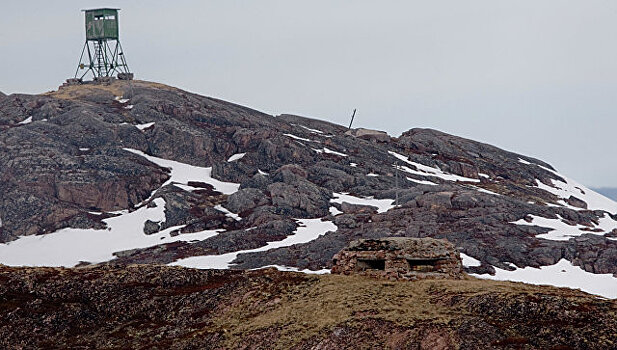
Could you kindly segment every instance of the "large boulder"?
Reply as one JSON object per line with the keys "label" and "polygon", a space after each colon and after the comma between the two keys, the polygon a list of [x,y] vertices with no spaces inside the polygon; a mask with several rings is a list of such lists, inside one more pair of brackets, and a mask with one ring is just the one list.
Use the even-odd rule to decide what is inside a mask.
{"label": "large boulder", "polygon": [[256,188],[244,188],[246,189],[241,189],[234,193],[229,196],[227,200],[226,208],[235,213],[241,213],[252,209],[256,207],[269,204],[269,200],[267,196],[260,190]]}
{"label": "large boulder", "polygon": [[282,182],[277,182],[270,185],[267,188],[271,198],[272,205],[276,207],[278,212],[297,218],[315,218],[328,215],[329,211],[329,201],[332,196],[330,192],[305,180],[299,181],[293,184],[289,184]]}

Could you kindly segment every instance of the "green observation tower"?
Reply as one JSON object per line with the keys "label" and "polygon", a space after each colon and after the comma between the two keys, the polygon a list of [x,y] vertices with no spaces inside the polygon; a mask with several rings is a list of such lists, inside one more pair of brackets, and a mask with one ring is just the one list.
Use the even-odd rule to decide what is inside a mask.
{"label": "green observation tower", "polygon": [[85,76],[91,73],[94,80],[102,80],[113,77],[116,73],[118,79],[127,80],[131,80],[133,75],[129,70],[123,50],[119,40],[118,9],[108,8],[82,10],[85,14],[85,18],[86,40],[81,54],[79,63],[73,80],[82,81]]}

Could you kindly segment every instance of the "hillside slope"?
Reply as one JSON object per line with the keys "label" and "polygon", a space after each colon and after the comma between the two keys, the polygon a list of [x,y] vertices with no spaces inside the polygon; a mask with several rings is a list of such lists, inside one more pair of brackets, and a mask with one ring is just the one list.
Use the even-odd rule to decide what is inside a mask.
{"label": "hillside slope", "polygon": [[94,267],[70,269],[46,268],[12,268],[0,266],[0,315],[0,347],[4,349],[40,348],[225,349],[461,349],[608,349],[617,347],[617,303],[567,289],[478,280],[398,282],[379,281],[361,277],[336,275],[314,276],[271,269],[254,271],[218,271],[156,266]]}
{"label": "hillside slope", "polygon": [[[116,81],[112,84],[71,86],[43,95],[12,95],[0,97],[0,178],[0,263],[11,265],[62,266],[97,263],[158,263],[207,268],[252,268],[275,265],[279,268],[322,271],[331,267],[331,257],[352,239],[394,236],[446,238],[459,247],[470,273],[495,274],[496,278],[517,279],[524,273],[549,271],[530,268],[564,266],[562,279],[572,286],[617,298],[617,255],[617,204],[556,172],[548,163],[488,145],[428,129],[411,129],[397,138],[369,130],[355,130],[323,121],[291,115],[272,116],[220,100],[196,95],[157,83]],[[599,277],[590,283],[573,276]]]}

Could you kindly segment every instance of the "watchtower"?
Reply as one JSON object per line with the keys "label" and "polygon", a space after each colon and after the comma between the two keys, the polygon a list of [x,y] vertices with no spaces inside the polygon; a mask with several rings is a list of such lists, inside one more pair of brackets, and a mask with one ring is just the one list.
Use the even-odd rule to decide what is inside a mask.
{"label": "watchtower", "polygon": [[119,79],[129,80],[133,78],[133,74],[129,72],[129,70],[123,50],[119,40],[118,9],[108,8],[82,10],[85,14],[85,19],[86,39],[75,75],[74,79],[82,80],[88,73],[92,73],[94,80],[100,80],[101,78],[112,77],[117,72]]}

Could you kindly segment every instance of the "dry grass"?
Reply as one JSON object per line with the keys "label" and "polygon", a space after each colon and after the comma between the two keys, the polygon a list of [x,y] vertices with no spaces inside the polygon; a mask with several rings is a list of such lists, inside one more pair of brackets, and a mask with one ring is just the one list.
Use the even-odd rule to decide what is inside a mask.
{"label": "dry grass", "polygon": [[130,83],[135,87],[144,87],[172,91],[179,91],[178,89],[159,83],[137,80],[130,81],[120,80],[114,80],[109,83],[91,83],[79,85],[73,85],[62,87],[55,91],[48,92],[41,95],[62,99],[73,100],[77,100],[90,95],[109,93],[114,96],[123,96],[125,90],[129,89]]}
{"label": "dry grass", "polygon": [[[470,297],[489,293],[507,298],[511,296],[531,295],[538,292],[539,287],[520,283],[488,281],[471,278],[464,280],[429,280],[413,282],[400,281],[394,282],[377,280],[360,276],[325,275],[313,278],[305,283],[290,285],[288,289],[271,295],[268,290],[255,290],[241,298],[241,301],[213,322],[217,328],[226,332],[226,338],[233,346],[233,339],[242,339],[248,334],[266,330],[278,329],[280,336],[276,344],[272,344],[272,348],[289,348],[320,333],[329,331],[337,325],[370,319],[379,319],[403,326],[411,327],[421,322],[429,322],[433,324],[447,324],[469,312],[459,305],[453,305],[448,302],[451,298]],[[541,291],[567,296],[585,296],[576,291],[545,287]]]}

